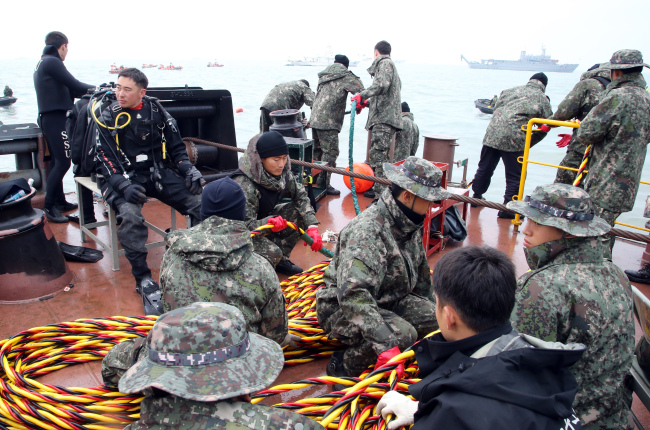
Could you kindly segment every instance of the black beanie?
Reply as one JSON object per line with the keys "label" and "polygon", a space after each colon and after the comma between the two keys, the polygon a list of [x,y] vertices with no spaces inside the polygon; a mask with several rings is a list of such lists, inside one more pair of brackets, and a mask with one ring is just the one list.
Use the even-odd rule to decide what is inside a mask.
{"label": "black beanie", "polygon": [[597,63],[595,64],[588,69],[588,71],[591,71],[600,67],[600,65],[601,64]]}
{"label": "black beanie", "polygon": [[261,158],[265,158],[275,156],[286,155],[289,153],[287,144],[283,136],[278,131],[270,131],[262,134],[257,143],[257,150]]}
{"label": "black beanie", "polygon": [[244,221],[246,212],[246,199],[244,193],[239,184],[229,177],[225,177],[216,181],[208,183],[203,189],[201,200],[201,207],[200,212],[202,220],[214,215],[226,219]]}
{"label": "black beanie", "polygon": [[401,111],[404,112],[410,112],[410,110],[409,106],[407,102],[402,102],[401,105]]}
{"label": "black beanie", "polygon": [[349,60],[347,56],[341,54],[337,54],[334,61],[335,63],[339,63],[343,65],[347,68],[349,67]]}
{"label": "black beanie", "polygon": [[547,86],[548,79],[546,75],[544,73],[540,72],[535,74],[529,79],[534,79],[538,80],[544,84],[544,86]]}

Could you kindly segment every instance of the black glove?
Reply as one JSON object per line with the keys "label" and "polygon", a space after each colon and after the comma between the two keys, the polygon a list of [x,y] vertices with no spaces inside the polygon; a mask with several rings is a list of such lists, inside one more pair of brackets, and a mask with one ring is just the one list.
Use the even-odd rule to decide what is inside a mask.
{"label": "black glove", "polygon": [[202,187],[207,182],[203,179],[201,174],[196,167],[192,166],[186,173],[186,180],[185,184],[192,194],[197,195],[202,193]]}
{"label": "black glove", "polygon": [[146,200],[145,188],[143,186],[136,184],[129,184],[123,191],[124,197],[129,203],[136,204],[145,204]]}

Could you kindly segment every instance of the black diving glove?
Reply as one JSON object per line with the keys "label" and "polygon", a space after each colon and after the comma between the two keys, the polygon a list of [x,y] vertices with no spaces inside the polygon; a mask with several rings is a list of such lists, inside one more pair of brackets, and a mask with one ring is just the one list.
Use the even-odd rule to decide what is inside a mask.
{"label": "black diving glove", "polygon": [[186,176],[186,180],[185,184],[192,194],[197,195],[202,193],[202,186],[206,184],[206,182],[197,168],[188,161],[183,161],[178,164],[178,168],[180,172]]}
{"label": "black diving glove", "polygon": [[124,197],[129,203],[136,204],[144,204],[146,201],[146,191],[144,187],[140,185],[136,184],[129,184],[123,191]]}

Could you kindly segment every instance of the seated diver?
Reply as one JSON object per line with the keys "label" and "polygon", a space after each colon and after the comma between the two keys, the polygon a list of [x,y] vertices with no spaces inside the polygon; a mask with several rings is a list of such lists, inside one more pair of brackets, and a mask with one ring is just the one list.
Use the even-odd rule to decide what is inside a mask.
{"label": "seated diver", "polygon": [[[201,185],[205,183],[201,174],[190,162],[183,142],[175,122],[156,100],[145,96],[148,80],[144,73],[134,68],[127,68],[119,73],[116,88],[116,100],[103,110],[99,116],[94,113],[99,132],[96,150],[97,169],[99,174],[98,181],[105,202],[115,209],[119,226],[117,236],[131,265],[136,282],[136,289],[142,296],[145,313],[156,315],[163,313],[159,285],[151,278],[151,272],[146,262],[148,229],[141,211],[148,195],[154,197],[185,215],[189,215],[191,225],[200,223]],[[165,165],[170,160],[172,167]]]}
{"label": "seated diver", "polygon": [[113,347],[102,361],[102,377],[107,386],[118,387],[121,393],[141,393],[146,397],[142,400],[139,420],[127,426],[124,430],[165,429],[187,430],[240,429],[275,429],[315,430],[323,428],[317,421],[287,410],[251,403],[250,394],[266,388],[278,377],[284,365],[283,351],[278,344],[257,334],[247,331],[244,316],[236,307],[223,303],[195,303],[164,314],[154,323],[147,337],[124,341]]}
{"label": "seated diver", "polygon": [[167,250],[161,262],[160,277],[163,307],[165,312],[197,302],[223,302],[236,306],[244,315],[248,331],[262,335],[284,346],[298,337],[288,333],[288,319],[284,299],[278,278],[273,267],[266,259],[252,251],[253,247],[250,231],[245,223],[246,199],[240,186],[230,178],[226,177],[206,185],[202,193],[201,212],[202,222],[192,229],[172,231],[165,239]]}
{"label": "seated diver", "polygon": [[579,361],[585,349],[584,345],[544,341],[515,331],[508,320],[515,304],[516,278],[514,265],[505,254],[492,248],[471,246],[457,249],[446,254],[439,260],[433,271],[433,288],[436,299],[436,316],[441,332],[414,344],[413,348],[420,371],[418,377],[422,379],[408,388],[409,392],[417,402],[395,391],[388,391],[377,404],[377,411],[386,418],[389,413],[397,416],[387,425],[390,430],[415,423],[411,430],[432,429],[458,430],[463,429],[581,429],[580,420],[571,407],[579,386],[569,367]]}
{"label": "seated diver", "polygon": [[[319,251],[322,247],[322,240],[317,226],[319,222],[300,178],[296,178],[291,171],[288,146],[283,136],[275,130],[254,136],[250,141],[248,147],[240,160],[239,169],[231,176],[242,188],[246,197],[246,222],[251,231],[265,224],[273,224],[279,233],[263,237],[257,234],[253,239],[254,251],[265,257],[274,265],[277,272],[287,275],[299,274],[303,269],[293,263],[289,259],[291,252],[300,238],[300,233],[291,228],[281,229],[286,225],[286,221],[291,221],[301,228],[306,230],[306,234],[313,239],[312,250]],[[283,197],[291,199],[287,204],[280,202]]]}

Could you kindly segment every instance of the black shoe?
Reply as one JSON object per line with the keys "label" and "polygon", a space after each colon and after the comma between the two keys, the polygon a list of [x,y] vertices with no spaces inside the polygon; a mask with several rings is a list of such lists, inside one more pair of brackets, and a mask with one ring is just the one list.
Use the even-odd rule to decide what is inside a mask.
{"label": "black shoe", "polygon": [[[498,218],[507,219],[515,219],[516,213],[514,213],[503,211],[499,211],[498,214]],[[526,218],[524,217],[526,216],[520,215],[520,220],[522,221]]]}
{"label": "black shoe", "polygon": [[[326,368],[326,374],[331,377],[349,377],[343,365],[344,351],[335,351],[331,356],[331,357]],[[332,384],[332,391],[341,391],[348,387],[352,385],[340,384]]]}
{"label": "black shoe", "polygon": [[336,189],[331,186],[328,186],[326,190],[327,195],[339,195],[341,194],[340,190]]}
{"label": "black shoe", "polygon": [[370,189],[366,191],[363,193],[364,197],[371,198],[375,199],[375,192],[373,188],[370,188]]}
{"label": "black shoe", "polygon": [[78,204],[65,201],[63,204],[56,204],[55,207],[61,212],[66,212],[74,210],[78,208]]}
{"label": "black shoe", "polygon": [[303,269],[287,259],[283,259],[276,265],[275,270],[280,273],[289,276],[301,273],[303,272]]}
{"label": "black shoe", "polygon": [[[69,221],[78,224],[80,223],[79,215],[78,213],[74,213],[72,214],[66,215]],[[85,220],[85,224],[89,224],[96,223],[97,221],[94,217],[91,219],[87,219]],[[93,227],[93,229],[95,228],[97,227]]]}
{"label": "black shoe", "polygon": [[43,211],[46,215],[47,219],[55,223],[66,223],[69,221],[67,217],[63,216],[60,212],[56,207],[52,207],[54,208],[44,208]]}
{"label": "black shoe", "polygon": [[[483,196],[480,194],[473,193],[472,198],[484,200]],[[471,207],[477,207],[480,205],[474,204],[470,204]]]}
{"label": "black shoe", "polygon": [[646,284],[650,284],[650,263],[647,263],[644,267],[637,271],[625,270],[625,274],[626,274],[630,281],[640,283]]}
{"label": "black shoe", "polygon": [[158,284],[150,277],[145,277],[138,281],[136,279],[136,292],[141,293],[145,315],[161,315],[163,311],[160,288]]}

